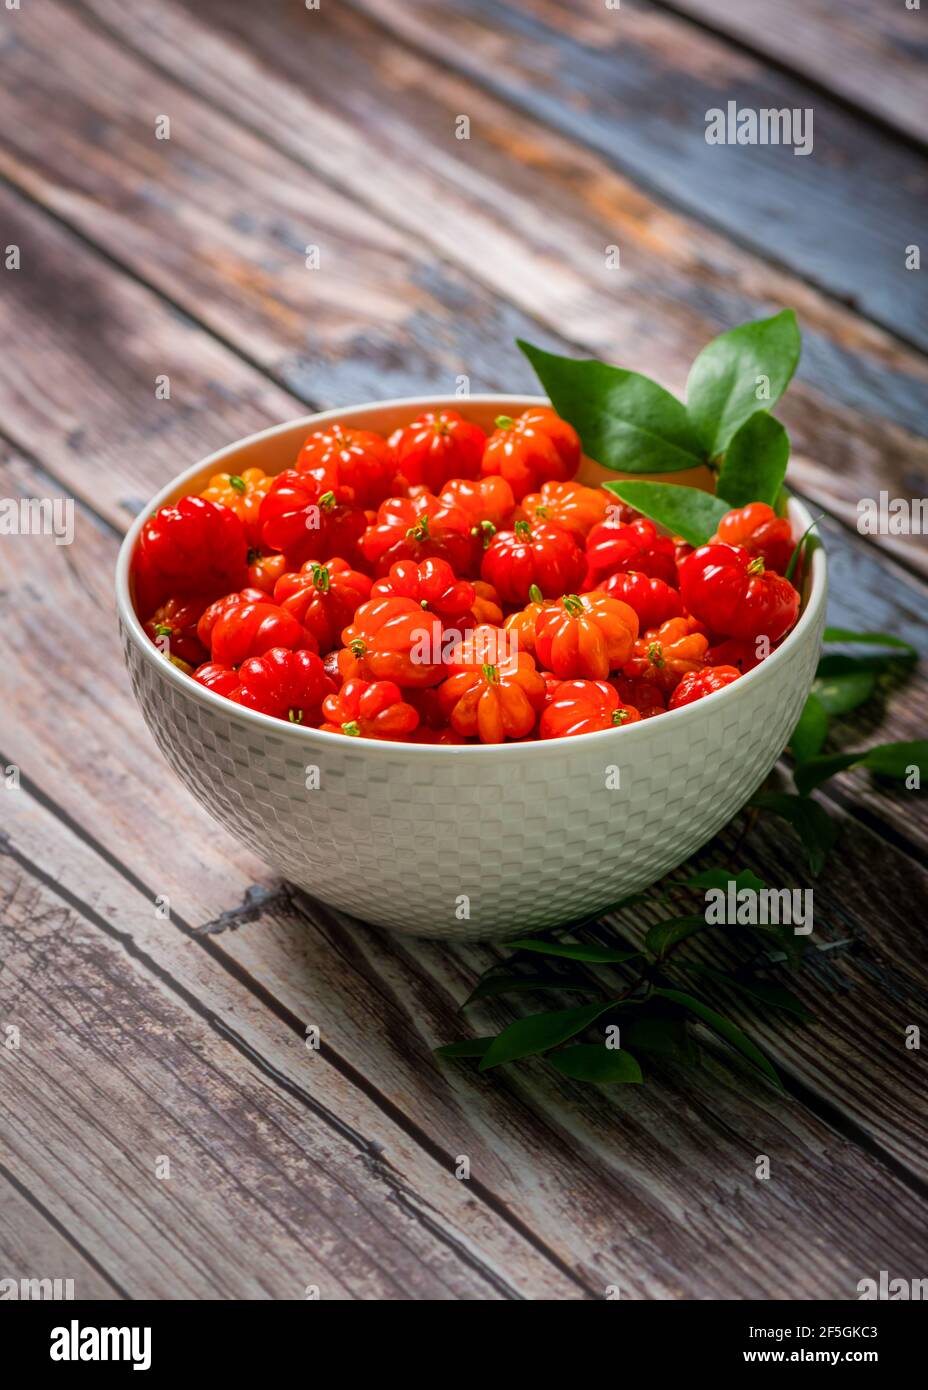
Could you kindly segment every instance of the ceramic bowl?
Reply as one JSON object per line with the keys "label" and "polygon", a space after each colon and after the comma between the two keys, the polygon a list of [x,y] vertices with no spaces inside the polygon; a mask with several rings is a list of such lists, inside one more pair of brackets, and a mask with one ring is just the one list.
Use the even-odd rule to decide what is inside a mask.
{"label": "ceramic bowl", "polygon": [[[568,739],[492,746],[433,746],[358,739],[297,727],[240,707],[200,686],[166,660],[145,635],[133,608],[129,565],[145,518],[157,507],[202,488],[211,474],[257,466],[275,474],[291,464],[306,434],[332,420],[387,433],[429,406],[458,408],[487,429],[499,413],[515,415],[542,398],[482,395],[467,399],[420,396],[316,414],[250,436],[193,465],[162,490],[133,524],[120,550],[116,580],[118,616],[132,687],[155,742],[188,789],[227,830],[298,886],[332,907],[394,931],[450,940],[503,938],[589,914],[655,882],[698,850],[747,802],[781,754],[809,693],[819,655],[826,608],[826,556],[815,547],[804,579],[803,610],[795,629],[767,660],[727,688],[688,706],[636,725]],[[812,520],[794,499],[789,512],[797,536]]]}

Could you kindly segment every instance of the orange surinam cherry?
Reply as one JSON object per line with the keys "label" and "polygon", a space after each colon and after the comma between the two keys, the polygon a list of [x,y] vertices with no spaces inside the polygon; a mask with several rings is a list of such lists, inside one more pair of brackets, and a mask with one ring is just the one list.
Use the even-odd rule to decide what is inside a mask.
{"label": "orange surinam cherry", "polygon": [[465,737],[476,736],[485,744],[526,737],[532,730],[546,697],[546,684],[529,653],[510,653],[504,631],[483,626],[476,628],[451,652],[447,666],[450,674],[439,689],[439,703],[454,730]]}
{"label": "orange surinam cherry", "polygon": [[274,483],[274,478],[258,468],[248,468],[240,474],[218,473],[209,478],[206,488],[199,495],[208,500],[224,505],[236,513],[244,524],[249,543],[256,546],[260,536],[259,516],[263,499]]}
{"label": "orange surinam cherry", "polygon": [[519,514],[530,522],[537,520],[550,521],[571,532],[579,544],[583,544],[594,526],[605,521],[608,509],[614,500],[602,489],[592,488],[574,481],[550,480],[542,484],[540,491],[526,495],[522,500]]}
{"label": "orange surinam cherry", "polygon": [[535,652],[541,664],[563,679],[578,678],[602,680],[613,670],[621,668],[631,657],[638,634],[638,617],[628,604],[603,593],[592,592],[581,595],[568,594],[556,602],[545,605],[535,620]]}
{"label": "orange surinam cherry", "polygon": [[704,667],[708,640],[702,633],[692,631],[687,618],[672,618],[656,629],[649,630],[635,643],[633,653],[622,669],[623,676],[635,680],[651,681],[666,693],[672,692],[684,674]]}

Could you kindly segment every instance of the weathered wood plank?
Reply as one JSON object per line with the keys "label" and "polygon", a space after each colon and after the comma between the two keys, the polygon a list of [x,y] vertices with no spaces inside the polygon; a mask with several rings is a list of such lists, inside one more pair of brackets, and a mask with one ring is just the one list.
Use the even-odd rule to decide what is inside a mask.
{"label": "weathered wood plank", "polygon": [[[613,1098],[572,1086],[538,1065],[490,1080],[434,1061],[429,1050],[458,1031],[455,1011],[478,971],[497,956],[490,948],[457,949],[389,939],[287,895],[255,903],[241,851],[216,830],[171,777],[155,772],[105,629],[109,563],[101,569],[102,539],[81,530],[66,560],[24,553],[19,609],[32,639],[11,638],[17,676],[14,709],[34,700],[47,650],[76,670],[81,646],[113,657],[96,663],[94,697],[107,708],[106,754],[100,750],[98,706],[77,689],[70,702],[66,729],[46,700],[16,727],[13,755],[48,794],[110,853],[123,858],[151,898],[164,891],[189,922],[227,926],[208,941],[214,956],[270,994],[294,1020],[319,1019],[335,1055],[448,1154],[467,1153],[477,1179],[596,1290],[617,1281],[629,1296],[850,1296],[863,1269],[910,1257],[909,1242],[924,1224],[918,1204],[903,1184],[793,1101],[778,1099],[746,1074],[715,1062],[691,1076],[659,1072],[645,1092]],[[148,924],[167,969],[195,973],[197,996],[204,990],[187,942],[180,951],[165,927]],[[888,923],[886,951],[908,993],[915,952],[893,944],[907,929],[895,919]],[[897,1126],[899,1094],[892,1074],[881,1074],[889,1093],[875,1115],[859,1117],[880,1144],[888,1114]],[[894,1129],[887,1146],[907,1166],[920,1163],[924,1143],[908,1129]],[[777,1184],[754,1183],[753,1155],[771,1151],[785,1171]],[[828,1056],[842,1055],[844,1014],[826,1014]],[[778,1058],[789,1074],[796,1042],[786,1029],[775,1037]],[[829,1103],[845,1105],[847,1080],[828,1075]],[[886,1000],[876,989],[861,1005],[870,1027]],[[33,611],[42,574],[56,603]],[[810,1254],[798,1233],[815,1228],[823,1242]],[[848,1199],[852,1222],[832,1202],[836,1183]],[[877,859],[869,842],[852,846],[849,854]],[[775,881],[795,876],[794,849]],[[798,1064],[812,1068],[820,1037]],[[227,912],[237,901],[251,904],[237,919]],[[68,750],[83,749],[77,776]],[[488,1013],[497,1026],[507,1017],[496,1005]],[[132,816],[120,809],[132,787]]]}
{"label": "weathered wood plank", "polygon": [[[18,1298],[32,1298],[34,1294],[32,1283],[24,1289],[24,1281],[51,1281],[51,1294],[55,1292],[55,1281],[60,1281],[62,1297],[86,1300],[114,1299],[122,1296],[119,1287],[104,1276],[75,1244],[4,1174],[0,1174],[0,1301],[14,1301]],[[11,1278],[17,1282],[17,1290],[14,1294],[5,1282]],[[41,1297],[48,1286],[43,1283],[37,1289]]]}
{"label": "weathered wood plank", "polygon": [[[201,948],[190,949],[141,894],[21,789],[7,793],[10,827],[0,870],[4,906],[0,990],[3,1017],[19,1026],[22,1042],[15,1061],[0,1066],[0,1093],[6,1115],[0,1147],[23,1180],[134,1297],[301,1297],[315,1283],[322,1298],[459,1299],[583,1297],[582,1285],[567,1278],[454,1176],[451,1161],[443,1168],[325,1060],[331,1038],[322,1015],[307,1021],[321,1027],[321,1052],[315,1053]],[[30,851],[42,855],[42,883],[22,867]],[[73,890],[91,887],[97,904],[81,912]],[[167,968],[181,963],[184,982],[176,985]],[[42,1255],[40,1232],[32,1256]]]}
{"label": "weathered wood plank", "polygon": [[[816,1253],[810,1270],[800,1276],[795,1248],[800,1229],[819,1229],[824,1249],[845,1251],[847,1238],[875,1251],[887,1237],[871,1228],[869,1215],[847,1235],[821,1233],[830,1181],[844,1188],[838,1172],[855,1151],[793,1102],[780,1103],[760,1094],[744,1071],[726,1074],[713,1055],[699,1073],[649,1067],[645,1090],[604,1093],[564,1084],[540,1064],[521,1065],[485,1082],[470,1064],[445,1064],[444,1095],[428,1075],[430,1047],[451,1037],[496,1031],[512,1019],[511,1009],[497,1006],[469,1010],[466,1024],[453,1014],[472,986],[476,972],[500,958],[491,948],[448,949],[433,943],[390,942],[306,901],[302,902],[317,931],[299,936],[269,913],[259,948],[268,951],[268,934],[289,949],[291,980],[310,975],[342,1015],[340,1046],[369,1050],[370,995],[392,1044],[390,1059],[372,1058],[383,1079],[435,1115],[434,1125],[469,1128],[468,1150],[483,1173],[489,1163],[515,1203],[514,1185],[529,1171],[550,1219],[595,1221],[600,1230],[599,1269],[615,1260],[620,1284],[634,1296],[653,1296],[657,1276],[680,1297],[784,1296],[792,1278],[802,1279],[802,1289],[846,1297],[846,1273],[826,1272]],[[775,1195],[753,1198],[744,1185],[745,1162],[772,1150],[784,1181]],[[796,1182],[801,1166],[815,1152],[825,1165],[811,1161],[802,1193]],[[618,1225],[605,1196],[610,1187],[617,1189],[621,1207]],[[258,929],[244,926],[242,951]],[[565,1170],[566,1192],[552,1163]],[[523,1001],[514,1012],[528,1012],[532,1006]],[[749,1230],[753,1251],[744,1245]]]}
{"label": "weathered wood plank", "polygon": [[[905,248],[911,241],[928,181],[928,159],[802,84],[644,0],[628,0],[619,8],[556,5],[547,0],[523,0],[517,5],[471,0],[449,9],[437,0],[412,0],[398,7],[387,0],[351,0],[386,27],[430,54],[437,62],[454,65],[493,90],[602,153],[645,186],[767,256],[773,251],[778,261],[925,347],[928,342],[923,288],[905,268]],[[789,147],[706,144],[706,113],[730,100],[750,109],[814,109],[818,133],[811,155],[798,158]]]}
{"label": "weathered wood plank", "polygon": [[[589,1279],[620,1281],[624,1296],[704,1296],[721,1291],[743,1295],[731,1278],[732,1253],[725,1243],[726,1216],[720,1233],[713,1209],[722,1182],[735,1228],[755,1222],[778,1231],[776,1242],[763,1241],[752,1259],[735,1252],[739,1277],[750,1279],[749,1287],[768,1296],[787,1296],[799,1271],[791,1268],[791,1252],[781,1251],[779,1237],[795,1228],[790,1196],[779,1188],[783,1180],[808,1187],[802,1219],[820,1221],[828,1184],[844,1180],[843,1164],[858,1162],[849,1147],[821,1134],[813,1136],[812,1175],[801,1178],[802,1145],[810,1140],[805,1122],[797,1128],[795,1116],[776,1124],[767,1116],[757,1137],[776,1153],[779,1199],[770,1211],[744,1178],[752,1163],[744,1138],[720,1151],[718,1125],[729,1131],[744,1120],[739,1092],[722,1070],[712,1067],[718,1119],[705,1119],[702,1102],[686,1114],[686,1129],[695,1132],[694,1154],[679,1149],[687,1139],[682,1129],[668,1131],[665,1107],[624,1115],[592,1095],[574,1095],[568,1086],[552,1097],[543,1081],[494,1096],[496,1115],[473,1114],[479,1097],[455,1096],[452,1125],[460,1151],[472,1159],[474,1179],[486,1180],[486,1169],[504,1154],[509,1183],[521,1188],[526,1170],[533,1174],[532,1204],[537,1208],[557,1196],[563,1222],[596,1222],[600,1246]],[[913,1258],[909,1238],[901,1236],[901,1215],[914,1222],[915,1236],[924,1227],[924,1213],[910,1195],[866,1162],[864,1176],[898,1213],[892,1220],[863,1220],[850,1232],[842,1231],[838,1247],[823,1245],[831,1234],[823,1225],[821,1259],[803,1257],[804,1289],[812,1297],[852,1289],[858,1263]],[[712,1179],[703,1195],[687,1197],[680,1217],[669,1209],[656,1221],[651,1207],[648,1155],[660,1154],[661,1187],[692,1180],[694,1161],[712,1167]],[[364,1052],[371,1053],[370,1009],[372,993],[380,994],[379,1012],[388,1025],[395,1006],[384,1007],[384,988],[367,979],[353,1010],[359,1018],[366,1012]],[[565,1191],[549,1193],[550,1174],[537,1153],[542,1142],[568,1178]],[[427,1056],[417,1056],[418,1090],[424,1072],[432,1089],[440,1093],[444,1081]],[[330,1011],[341,1006],[346,971],[336,958],[336,976],[343,984],[333,995],[329,979],[321,981]],[[395,1068],[406,1051],[409,1020],[392,1041],[390,1061]],[[680,1244],[676,1221],[681,1218],[684,1231],[694,1222],[703,1244],[688,1251],[689,1237]],[[604,1200],[601,1189],[620,1184],[621,1209]],[[532,1134],[531,1111],[546,1110],[544,1132]],[[396,967],[391,951],[385,991],[392,995]],[[275,921],[273,912],[254,925],[261,934]],[[619,1134],[622,1159],[611,1157]],[[434,994],[434,985],[422,980],[418,986]],[[337,1046],[343,1043],[341,1022],[336,1026]],[[401,1089],[407,1085],[402,1068],[397,1079]],[[507,1152],[516,1137],[519,1152]]]}
{"label": "weathered wood plank", "polygon": [[712,26],[746,44],[752,50],[771,57],[846,100],[879,117],[921,143],[926,140],[925,113],[928,108],[928,73],[924,64],[925,16],[920,7],[904,3],[873,4],[873,0],[843,0],[837,5],[831,0],[778,0],[774,6],[763,0],[672,0],[668,7]]}
{"label": "weathered wood plank", "polygon": [[[534,326],[528,318],[413,246],[405,235],[179,87],[175,82],[132,57],[63,5],[49,3],[23,14],[0,106],[0,115],[35,109],[35,119],[11,122],[19,133],[0,150],[0,167],[8,177],[217,333],[306,399],[333,404],[449,387],[463,370],[479,390],[509,364],[523,386],[534,380],[527,365],[520,366],[511,339]],[[67,50],[67,78],[49,86],[49,56]],[[170,138],[156,138],[158,113],[170,120]],[[318,252],[318,269],[306,263],[312,248]]]}
{"label": "weathered wood plank", "polygon": [[[46,467],[65,480],[68,488],[113,522],[123,523],[145,505],[154,490],[180,469],[238,436],[300,413],[294,399],[186,319],[167,308],[154,293],[115,273],[104,274],[101,261],[75,238],[6,187],[0,190],[0,214],[7,242],[22,247],[22,270],[5,273],[0,308],[0,328],[5,342],[17,342],[17,352],[6,353],[0,380],[0,414],[3,431],[28,452],[39,451]],[[170,379],[170,400],[156,397],[158,376]]]}
{"label": "weathered wood plank", "polygon": [[[853,524],[859,500],[885,487],[899,497],[928,490],[928,442],[921,438],[928,418],[928,369],[923,359],[802,282],[677,213],[662,208],[597,157],[408,49],[340,6],[309,14],[292,7],[264,8],[163,4],[143,16],[135,1],[90,0],[95,12],[125,40],[150,56],[213,103],[398,227],[416,264],[405,272],[413,282],[449,273],[440,267],[422,270],[433,250],[582,350],[635,366],[682,392],[689,362],[705,341],[721,328],[790,303],[799,310],[806,342],[800,375],[781,411],[794,440],[793,476],[808,494]],[[484,340],[476,351],[465,341],[461,370],[476,372],[473,382],[509,390],[523,381],[521,358],[509,346]],[[70,215],[72,170],[56,168],[53,156],[41,155],[41,196]],[[919,537],[880,538],[922,570],[928,565]],[[123,186],[119,196],[141,222],[151,215],[140,192]],[[85,124],[104,119],[86,82],[81,87]],[[264,253],[259,242],[232,278],[247,281]],[[458,112],[471,117],[471,139],[453,138]],[[620,245],[621,272],[605,269],[605,247]],[[137,232],[113,228],[115,249],[135,245]],[[465,325],[445,323],[442,334],[459,335],[474,312],[464,308]],[[425,343],[415,365],[433,383]],[[121,164],[130,171],[142,156],[130,147]],[[162,179],[177,180],[178,169],[165,157]],[[141,272],[156,278],[160,268],[144,258]],[[193,285],[204,273],[196,264],[184,272]],[[370,110],[377,111],[377,140],[370,139]],[[365,364],[370,352],[359,337],[355,352]],[[226,127],[219,139],[234,146],[239,138]],[[132,77],[131,90],[144,90],[145,73]],[[47,63],[35,60],[40,90]],[[166,198],[196,196],[179,187]],[[324,364],[313,379],[326,387]],[[93,173],[86,214],[90,228]],[[107,65],[126,61],[113,53]]]}

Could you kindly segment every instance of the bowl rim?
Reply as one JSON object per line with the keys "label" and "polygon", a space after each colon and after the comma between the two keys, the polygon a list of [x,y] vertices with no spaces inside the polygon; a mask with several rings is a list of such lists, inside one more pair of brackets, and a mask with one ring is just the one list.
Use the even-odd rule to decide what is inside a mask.
{"label": "bowl rim", "polygon": [[[214,451],[174,476],[140,511],[121,542],[114,575],[117,615],[130,640],[158,676],[198,703],[241,724],[244,730],[259,729],[279,737],[301,737],[308,746],[392,756],[400,751],[411,757],[447,758],[504,756],[510,758],[561,756],[576,744],[588,749],[594,740],[602,744],[621,738],[625,747],[632,740],[651,735],[652,720],[562,739],[461,745],[358,738],[347,742],[344,734],[291,724],[237,704],[198,683],[167,660],[149,640],[133,607],[130,584],[131,561],[142,527],[154,511],[181,494],[185,484],[210,468],[216,472],[228,457],[292,431],[313,429],[337,420],[352,420],[389,409],[417,411],[427,408],[467,409],[468,405],[505,406],[507,414],[550,403],[546,396],[500,393],[479,393],[464,397],[445,394],[387,398],[312,413],[265,428]],[[807,600],[796,624],[781,645],[759,665],[719,691],[660,716],[662,729],[669,729],[662,721],[675,718],[677,730],[688,720],[699,718],[706,701],[743,699],[780,662],[794,643],[816,623],[828,595],[826,550],[818,538],[810,534]],[[791,493],[788,506],[802,535],[812,524],[813,519],[806,505]]]}

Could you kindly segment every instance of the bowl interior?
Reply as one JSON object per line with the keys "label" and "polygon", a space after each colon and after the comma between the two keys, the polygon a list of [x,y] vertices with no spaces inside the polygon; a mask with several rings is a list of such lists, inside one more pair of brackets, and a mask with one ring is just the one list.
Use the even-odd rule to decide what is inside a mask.
{"label": "bowl interior", "polygon": [[[157,494],[136,519],[124,539],[117,564],[116,583],[117,608],[124,630],[150,663],[157,666],[162,678],[185,689],[189,696],[228,712],[229,702],[195,682],[164,659],[145,635],[135,610],[131,560],[143,525],[154,510],[192,492],[199,492],[215,472],[239,473],[254,466],[274,475],[291,466],[307,433],[335,422],[388,434],[426,409],[454,408],[489,432],[499,414],[517,414],[531,406],[549,404],[545,396],[488,394],[467,397],[447,396],[419,396],[339,408],[307,416],[261,431],[220,449],[178,475]],[[802,582],[802,610],[797,626],[770,658],[738,681],[710,698],[723,700],[732,691],[763,678],[765,671],[817,616],[825,601],[825,552],[819,544],[812,542]],[[501,755],[499,747],[398,744],[372,740],[384,751],[401,747],[413,755],[419,752],[433,756]],[[797,537],[805,532],[813,519],[804,505],[791,497],[788,511]],[[649,722],[624,729],[580,736],[584,740],[641,737]],[[595,485],[603,480],[604,469],[585,457],[578,473],[579,480]],[[269,716],[234,706],[238,718],[270,728],[280,724]],[[310,729],[291,729],[293,734],[307,738],[342,741],[343,736]],[[698,710],[698,703],[662,715],[662,720],[691,718]],[[507,752],[543,751],[544,746],[536,743],[503,745]]]}

